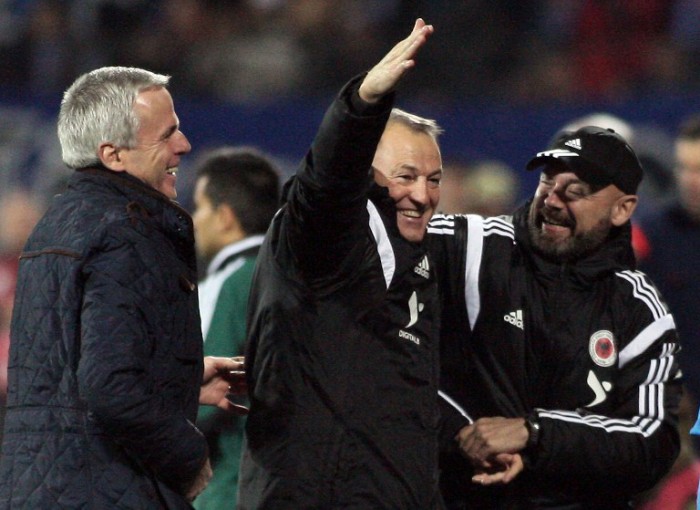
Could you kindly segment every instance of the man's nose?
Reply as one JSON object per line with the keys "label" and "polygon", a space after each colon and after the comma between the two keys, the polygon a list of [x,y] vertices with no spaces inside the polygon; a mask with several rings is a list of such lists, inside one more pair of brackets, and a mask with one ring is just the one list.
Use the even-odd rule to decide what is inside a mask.
{"label": "man's nose", "polygon": [[562,208],[564,205],[558,190],[556,187],[547,192],[544,201],[544,205],[555,208]]}
{"label": "man's nose", "polygon": [[417,178],[413,184],[411,188],[411,198],[416,202],[423,204],[427,203],[428,197],[428,183],[427,179],[423,178]]}
{"label": "man's nose", "polygon": [[180,136],[178,142],[178,154],[185,154],[191,152],[191,145],[188,139],[180,130],[179,133]]}

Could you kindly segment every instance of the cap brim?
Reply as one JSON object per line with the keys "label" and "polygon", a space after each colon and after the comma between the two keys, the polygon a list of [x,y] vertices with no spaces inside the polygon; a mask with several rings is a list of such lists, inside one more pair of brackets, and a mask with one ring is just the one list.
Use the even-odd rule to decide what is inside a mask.
{"label": "cap brim", "polygon": [[591,185],[603,187],[613,183],[608,179],[604,172],[594,167],[586,160],[578,156],[557,156],[545,155],[543,156],[536,156],[527,163],[526,168],[529,171],[536,170],[548,164],[554,163],[562,165],[577,175],[578,178]]}

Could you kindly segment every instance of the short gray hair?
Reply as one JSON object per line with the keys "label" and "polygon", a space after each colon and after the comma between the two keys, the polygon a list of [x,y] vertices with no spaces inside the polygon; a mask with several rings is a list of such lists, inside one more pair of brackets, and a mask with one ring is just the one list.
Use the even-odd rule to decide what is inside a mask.
{"label": "short gray hair", "polygon": [[430,136],[433,140],[437,141],[439,136],[445,131],[437,124],[435,120],[429,119],[412,114],[398,108],[392,108],[387,124],[394,122],[401,124],[416,132],[424,133]]}
{"label": "short gray hair", "polygon": [[134,104],[139,93],[146,90],[167,86],[171,77],[132,67],[103,67],[80,76],[64,93],[58,119],[58,136],[61,146],[63,163],[72,168],[82,168],[99,163],[98,148],[101,143],[110,142],[117,146],[131,148],[135,146],[140,121],[134,111]]}

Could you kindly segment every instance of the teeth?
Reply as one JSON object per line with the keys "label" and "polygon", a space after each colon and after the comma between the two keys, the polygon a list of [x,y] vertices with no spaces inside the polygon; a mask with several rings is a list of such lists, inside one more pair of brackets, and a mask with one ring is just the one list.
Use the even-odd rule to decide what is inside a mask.
{"label": "teeth", "polygon": [[176,176],[179,168],[175,167],[167,170],[166,173],[168,173],[170,175]]}
{"label": "teeth", "polygon": [[421,215],[422,214],[415,210],[404,210],[400,212],[406,216],[417,218],[419,218]]}

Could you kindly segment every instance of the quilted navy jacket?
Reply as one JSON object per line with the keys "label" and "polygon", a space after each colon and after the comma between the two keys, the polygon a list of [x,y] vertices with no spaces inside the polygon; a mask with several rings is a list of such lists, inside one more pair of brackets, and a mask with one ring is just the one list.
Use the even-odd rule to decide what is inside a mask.
{"label": "quilted navy jacket", "polygon": [[0,464],[0,508],[136,509],[191,508],[182,495],[201,468],[207,456],[205,439],[194,426],[202,371],[202,348],[196,287],[196,266],[190,215],[160,193],[128,175],[94,167],[75,172],[64,194],[57,196],[31,236],[21,257],[16,301],[12,323],[8,405]]}

